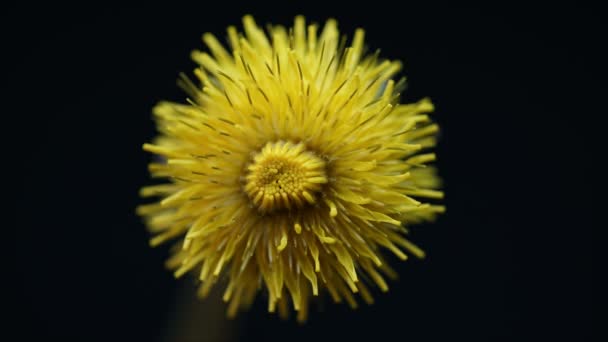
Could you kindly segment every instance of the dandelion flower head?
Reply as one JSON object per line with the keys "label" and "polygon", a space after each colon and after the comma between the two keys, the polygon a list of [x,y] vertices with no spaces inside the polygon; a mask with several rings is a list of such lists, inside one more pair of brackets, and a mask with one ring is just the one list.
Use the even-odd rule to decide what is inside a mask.
{"label": "dandelion flower head", "polygon": [[194,72],[195,82],[182,75],[179,82],[189,97],[184,103],[161,102],[153,110],[159,134],[152,144],[144,144],[143,149],[160,157],[148,166],[152,177],[163,179],[164,183],[143,187],[140,195],[159,199],[137,207],[152,234],[151,246],[171,241],[175,244],[168,265],[178,277],[193,271],[200,280],[199,294],[204,297],[215,284],[226,287],[223,293],[230,316],[249,306],[259,291],[266,293],[269,311],[286,314],[290,306],[297,311],[299,320],[305,320],[311,298],[326,292],[334,301],[357,307],[357,295],[369,303],[373,302],[370,286],[389,291],[385,277],[396,276],[383,255],[388,251],[404,261],[410,255],[423,258],[424,252],[407,239],[408,225],[434,219],[445,207],[434,203],[443,196],[435,169],[428,165],[436,156],[428,150],[435,145],[438,128],[428,116],[434,107],[428,99],[402,105],[398,98],[405,82],[394,82],[393,78],[401,70],[400,62],[381,59],[378,53],[366,54],[363,30],[357,29],[351,42],[340,37],[336,21],[330,19],[322,26],[306,25],[304,17],[296,17],[293,28],[270,26],[264,32],[249,15],[243,19],[244,34],[233,27],[228,27],[228,45],[223,44],[211,34],[202,35],[209,52],[193,51],[192,58],[199,66]]}

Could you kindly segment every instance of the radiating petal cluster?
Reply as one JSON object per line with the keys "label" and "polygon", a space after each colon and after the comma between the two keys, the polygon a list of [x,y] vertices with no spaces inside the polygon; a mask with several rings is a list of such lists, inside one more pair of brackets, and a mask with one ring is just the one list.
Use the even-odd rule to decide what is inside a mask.
{"label": "radiating petal cluster", "polygon": [[305,321],[311,297],[326,293],[335,300],[356,307],[355,293],[371,304],[370,284],[387,292],[385,277],[395,275],[382,256],[387,250],[404,260],[408,254],[421,257],[425,254],[406,238],[406,225],[432,219],[445,208],[434,203],[443,196],[434,168],[428,165],[436,156],[428,150],[435,145],[438,128],[427,115],[434,109],[428,98],[409,104],[399,104],[399,92],[404,83],[392,80],[401,67],[400,62],[381,59],[378,53],[365,54],[364,31],[358,29],[349,45],[341,38],[335,20],[329,20],[322,26],[306,25],[303,17],[296,17],[293,28],[270,26],[266,32],[257,26],[251,16],[243,18],[244,34],[233,27],[228,28],[228,49],[211,34],[202,35],[209,52],[194,51],[191,57],[200,67],[195,70],[196,82],[182,76],[180,83],[189,96],[185,104],[162,102],[153,109],[159,133],[153,144],[144,144],[144,150],[159,156],[148,166],[152,176],[165,182],[142,188],[141,195],[160,199],[137,208],[153,235],[152,246],[173,240],[176,244],[168,263],[178,277],[194,271],[201,280],[200,295],[206,295],[214,284],[222,282],[230,316],[251,304],[260,289],[267,293],[269,311],[285,314],[291,305]]}

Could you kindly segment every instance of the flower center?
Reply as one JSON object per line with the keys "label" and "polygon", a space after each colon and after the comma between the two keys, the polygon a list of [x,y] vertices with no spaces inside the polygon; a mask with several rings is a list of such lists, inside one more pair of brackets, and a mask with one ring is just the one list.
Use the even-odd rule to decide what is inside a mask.
{"label": "flower center", "polygon": [[255,156],[247,168],[245,191],[255,206],[262,212],[270,212],[280,209],[291,209],[297,207],[302,207],[306,203],[315,204],[315,193],[321,190],[322,184],[327,183],[327,177],[325,171],[325,162],[314,154],[306,150],[303,143],[294,144],[289,141],[268,142]]}

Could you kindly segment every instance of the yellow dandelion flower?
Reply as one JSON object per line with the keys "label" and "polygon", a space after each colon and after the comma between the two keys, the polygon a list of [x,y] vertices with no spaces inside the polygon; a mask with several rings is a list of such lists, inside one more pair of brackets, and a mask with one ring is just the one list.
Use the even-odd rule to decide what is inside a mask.
{"label": "yellow dandelion flower", "polygon": [[399,104],[399,91],[403,84],[392,79],[402,66],[398,61],[381,60],[377,54],[365,55],[363,30],[357,30],[348,48],[339,35],[336,21],[328,20],[320,31],[316,24],[306,26],[304,17],[296,17],[293,28],[270,26],[267,33],[258,27],[250,15],[243,18],[244,35],[234,27],[228,27],[229,51],[211,33],[202,36],[211,53],[194,51],[191,58],[201,66],[194,71],[200,86],[182,76],[180,83],[189,96],[187,104],[161,102],[153,110],[160,134],[153,144],[144,144],[143,149],[162,157],[148,166],[152,176],[168,179],[168,183],[141,188],[141,196],[161,196],[161,201],[137,208],[153,235],[152,246],[176,239],[176,247],[168,263],[178,277],[190,271],[198,272],[201,283],[200,294],[205,296],[214,284],[223,279],[227,283],[223,298],[228,303],[229,316],[251,304],[259,289],[267,290],[269,311],[285,314],[290,303],[298,313],[298,320],[305,320],[310,299],[325,291],[337,302],[346,301],[352,308],[357,306],[354,294],[359,293],[365,302],[373,302],[368,285],[375,284],[383,291],[389,290],[384,277],[395,275],[381,254],[386,249],[405,261],[407,253],[421,258],[425,253],[406,238],[406,225],[431,219],[444,210],[443,206],[421,202],[422,199],[440,199],[443,195],[433,168],[425,165],[436,158],[427,150],[435,145],[438,128],[426,114],[434,109],[428,98],[412,104]]}

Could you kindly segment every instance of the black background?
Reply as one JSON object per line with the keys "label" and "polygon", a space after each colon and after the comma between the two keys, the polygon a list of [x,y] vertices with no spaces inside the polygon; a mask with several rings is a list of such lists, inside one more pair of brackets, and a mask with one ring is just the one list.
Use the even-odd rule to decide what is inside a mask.
{"label": "black background", "polygon": [[591,234],[595,213],[591,208],[597,182],[592,175],[595,155],[590,152],[592,131],[606,113],[599,104],[606,86],[596,66],[607,29],[598,9],[575,7],[463,7],[377,2],[331,6],[321,4],[268,6],[256,2],[244,5],[227,1],[192,5],[98,8],[11,6],[3,10],[1,24],[3,69],[2,113],[3,169],[12,173],[5,181],[5,187],[17,193],[6,198],[14,205],[3,225],[3,251],[9,251],[2,272],[4,307],[10,318],[3,335],[19,334],[17,340],[50,337],[84,340],[131,340],[154,341],[166,338],[167,323],[179,316],[175,298],[186,280],[175,281],[163,267],[168,248],[149,249],[146,231],[133,210],[139,202],[137,189],[148,182],[146,164],[150,158],[140,148],[155,135],[149,110],[160,99],[183,101],[186,96],[174,85],[179,71],[191,72],[190,50],[203,47],[200,34],[209,31],[223,38],[226,25],[239,24],[242,14],[253,13],[258,23],[291,24],[294,14],[305,14],[309,20],[323,22],[328,16],[337,18],[342,31],[351,34],[357,26],[367,29],[367,43],[372,49],[381,48],[383,57],[403,59],[409,86],[403,98],[406,102],[430,95],[437,108],[435,118],[442,127],[438,166],[445,181],[447,212],[437,223],[414,228],[413,239],[428,252],[427,260],[395,263],[401,277],[388,294],[376,293],[376,304],[351,311],[343,305],[326,304],[320,312],[314,309],[304,328],[266,313],[264,298],[236,320],[236,336],[243,340],[289,341],[386,339],[420,341],[449,340],[546,340],[555,337],[578,341],[591,339],[592,267]]}

